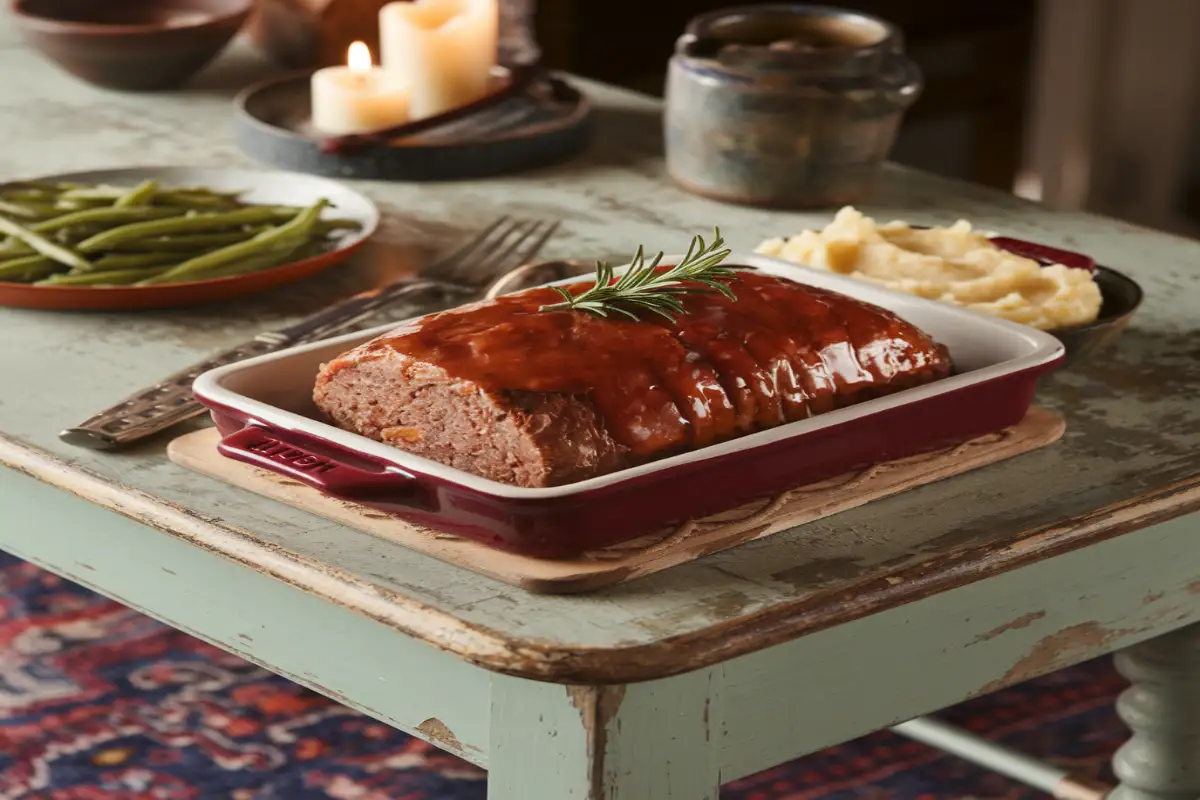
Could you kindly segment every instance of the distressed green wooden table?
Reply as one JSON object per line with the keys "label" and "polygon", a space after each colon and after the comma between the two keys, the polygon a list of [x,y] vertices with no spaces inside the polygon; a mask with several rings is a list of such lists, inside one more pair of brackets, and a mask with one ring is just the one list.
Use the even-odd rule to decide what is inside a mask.
{"label": "distressed green wooden table", "polygon": [[[1005,195],[891,168],[870,212],[943,223],[964,215],[984,227],[1085,251],[1141,280],[1150,297],[1131,331],[1103,359],[1048,381],[1039,401],[1067,416],[1069,432],[1059,445],[778,535],[587,598],[533,596],[180,469],[167,461],[162,440],[113,456],[72,449],[55,438],[60,429],[203,355],[316,307],[370,279],[367,263],[266,298],[195,310],[121,315],[0,311],[0,547],[488,767],[492,800],[714,800],[720,782],[1096,655],[1126,647],[1125,668],[1138,684],[1122,704],[1138,734],[1119,759],[1123,799],[1200,797],[1200,627],[1200,562],[1200,336],[1200,245],[1093,217],[1050,212]],[[565,220],[549,254],[621,256],[641,242],[674,246],[716,222],[736,248],[823,218],[730,208],[681,194],[663,181],[654,101],[592,85],[599,111],[599,141],[584,160],[551,171],[469,184],[361,186],[393,212],[400,239],[468,230],[500,211]],[[15,177],[72,169],[158,163],[243,165],[229,134],[229,95],[263,67],[235,52],[185,94],[122,96],[80,85],[39,61],[0,26],[0,74],[10,77],[0,98],[0,175]]]}

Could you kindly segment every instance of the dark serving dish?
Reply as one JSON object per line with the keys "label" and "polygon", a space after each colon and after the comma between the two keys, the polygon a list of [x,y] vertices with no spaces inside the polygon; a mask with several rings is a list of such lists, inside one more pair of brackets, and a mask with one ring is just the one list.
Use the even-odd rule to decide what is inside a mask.
{"label": "dark serving dish", "polygon": [[1066,349],[1064,367],[1072,366],[1089,358],[1112,343],[1126,328],[1143,300],[1143,291],[1137,283],[1127,276],[1115,270],[1101,266],[1095,266],[1094,279],[1101,291],[1102,305],[1099,317],[1096,321],[1085,325],[1048,331],[1062,342]]}
{"label": "dark serving dish", "polygon": [[1127,326],[1143,300],[1143,290],[1134,280],[1115,270],[1095,264],[1094,259],[1082,254],[1004,237],[993,237],[992,241],[1005,250],[1031,258],[1044,266],[1056,263],[1090,271],[1101,292],[1102,304],[1099,316],[1094,322],[1078,326],[1047,331],[1062,342],[1067,350],[1062,366],[1067,367],[1079,363],[1112,343]]}
{"label": "dark serving dish", "polygon": [[222,51],[247,20],[255,0],[12,0],[12,12],[25,38],[36,49],[67,72],[90,83],[119,90],[144,91],[173,88],[184,83]]}
{"label": "dark serving dish", "polygon": [[280,473],[330,495],[491,546],[536,557],[565,557],[637,538],[675,522],[714,513],[854,469],[959,442],[1016,424],[1028,412],[1039,377],[1060,365],[1064,346],[1044,332],[942,303],[887,290],[843,276],[800,267],[760,255],[733,254],[729,262],[850,295],[894,311],[947,346],[959,372],[942,380],[694,451],[568,485],[537,489],[521,488],[482,478],[340,429],[324,421],[312,402],[313,383],[319,364],[396,326],[390,325],[253,359],[206,373],[195,382],[194,395],[209,408],[223,436],[220,451],[228,457]]}
{"label": "dark serving dish", "polygon": [[[1084,325],[1047,331],[1061,341],[1066,349],[1062,367],[1070,367],[1082,361],[1111,344],[1127,326],[1143,300],[1143,291],[1137,283],[1127,276],[1110,268],[1097,265],[1092,257],[1079,253],[1008,237],[992,236],[991,241],[1004,250],[1035,260],[1044,266],[1059,264],[1091,272],[1101,292],[1102,304],[1098,318],[1094,321]],[[913,225],[914,228],[926,229],[930,226]]]}

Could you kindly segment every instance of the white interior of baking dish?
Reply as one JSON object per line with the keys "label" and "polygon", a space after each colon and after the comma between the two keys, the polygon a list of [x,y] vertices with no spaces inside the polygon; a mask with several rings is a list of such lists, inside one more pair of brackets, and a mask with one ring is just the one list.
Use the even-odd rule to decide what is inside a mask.
{"label": "white interior of baking dish", "polygon": [[[251,359],[204,373],[195,383],[195,391],[204,398],[238,410],[259,422],[287,430],[300,431],[390,462],[402,471],[432,475],[497,496],[530,499],[564,496],[692,462],[787,439],[915,401],[1053,362],[1063,354],[1063,345],[1053,336],[1029,327],[937,302],[889,290],[846,277],[755,254],[734,253],[726,260],[730,265],[747,266],[809,285],[836,291],[889,309],[947,346],[958,372],[949,378],[701,449],[564,486],[536,489],[516,487],[479,477],[338,428],[325,421],[310,398],[319,366],[357,345],[395,328],[395,323]],[[671,264],[682,256],[666,256],[662,263]],[[574,283],[587,278],[574,278],[560,283]]]}

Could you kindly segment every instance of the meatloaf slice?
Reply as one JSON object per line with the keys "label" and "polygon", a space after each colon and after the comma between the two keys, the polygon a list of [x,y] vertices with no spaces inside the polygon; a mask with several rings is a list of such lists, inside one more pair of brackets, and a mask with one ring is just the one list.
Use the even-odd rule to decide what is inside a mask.
{"label": "meatloaf slice", "polygon": [[564,484],[617,469],[621,463],[621,450],[606,432],[589,399],[568,394],[488,389],[477,383],[452,376],[443,368],[395,351],[386,351],[357,361],[349,368],[321,371],[314,400],[339,426],[430,459],[500,482],[529,487]]}
{"label": "meatloaf slice", "polygon": [[315,402],[338,426],[471,473],[516,486],[539,487],[571,483],[686,450],[697,448],[936,380],[950,373],[948,351],[916,327],[880,308],[842,295],[748,270],[731,280],[736,302],[718,294],[682,295],[685,311],[674,323],[661,318],[636,321],[575,311],[539,311],[562,298],[549,289],[536,289],[421,318],[351,350],[321,368],[314,391]]}

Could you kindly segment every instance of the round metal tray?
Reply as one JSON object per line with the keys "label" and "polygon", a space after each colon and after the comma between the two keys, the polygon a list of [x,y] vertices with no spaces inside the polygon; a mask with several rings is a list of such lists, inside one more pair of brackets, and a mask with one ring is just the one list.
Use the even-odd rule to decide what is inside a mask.
{"label": "round metal tray", "polygon": [[[252,158],[277,167],[338,178],[401,181],[431,181],[479,178],[555,165],[583,151],[591,137],[591,112],[585,97],[562,79],[547,73],[488,107],[405,138],[384,144],[369,144],[350,151],[334,152],[323,146],[326,138],[311,127],[310,70],[259,83],[246,89],[236,100],[235,126],[238,145]],[[509,71],[497,67],[493,75],[499,93],[508,85]]]}

